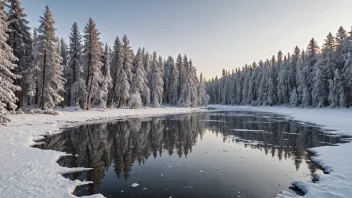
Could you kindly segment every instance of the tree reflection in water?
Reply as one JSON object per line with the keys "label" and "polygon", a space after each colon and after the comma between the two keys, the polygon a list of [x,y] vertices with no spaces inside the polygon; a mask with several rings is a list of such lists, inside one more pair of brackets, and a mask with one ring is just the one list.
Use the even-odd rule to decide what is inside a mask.
{"label": "tree reflection in water", "polygon": [[[96,194],[108,171],[112,166],[117,178],[128,179],[133,165],[137,164],[142,167],[150,157],[155,159],[164,155],[176,155],[180,158],[187,156],[206,133],[214,133],[218,138],[223,138],[223,142],[232,142],[236,144],[241,144],[245,148],[260,150],[264,154],[280,160],[292,159],[297,171],[300,167],[302,160],[306,162],[311,173],[316,173],[317,166],[309,160],[310,155],[306,152],[307,148],[333,144],[340,142],[338,137],[324,134],[316,126],[299,123],[273,114],[242,112],[223,112],[219,113],[205,113],[163,117],[159,118],[137,119],[122,120],[114,122],[84,125],[66,130],[60,134],[49,136],[45,139],[46,144],[38,147],[45,149],[52,149],[72,154],[72,156],[61,158],[58,162],[61,166],[72,167],[82,167],[93,168],[90,172],[75,173],[67,175],[70,179],[79,179],[95,182],[87,189],[87,194]],[[251,144],[252,141],[259,142],[259,144]]]}

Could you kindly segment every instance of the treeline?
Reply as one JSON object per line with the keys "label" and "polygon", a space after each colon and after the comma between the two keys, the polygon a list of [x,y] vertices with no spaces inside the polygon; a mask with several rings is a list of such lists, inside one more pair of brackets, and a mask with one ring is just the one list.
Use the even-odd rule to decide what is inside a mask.
{"label": "treeline", "polygon": [[151,53],[141,48],[134,52],[126,35],[121,38],[117,37],[112,48],[100,41],[100,33],[91,17],[84,29],[82,37],[77,23],[73,23],[68,45],[64,39],[59,39],[56,35],[55,21],[49,7],[45,7],[44,15],[39,20],[40,26],[34,29],[33,36],[30,31],[29,23],[19,0],[6,0],[6,2],[2,1],[0,38],[2,54],[0,68],[0,114],[1,122],[5,121],[5,115],[9,109],[21,108],[27,106],[37,106],[42,109],[50,109],[57,105],[66,106],[74,106],[78,105],[83,109],[90,109],[95,105],[102,107],[118,107],[127,106],[131,108],[137,108],[143,105],[159,107],[161,103],[186,107],[204,105],[208,102],[202,73],[198,78],[196,69],[186,55],[182,56],[179,54],[175,62],[171,55],[165,60],[155,52]]}
{"label": "treeline", "polygon": [[221,78],[212,79],[206,83],[207,89],[207,93],[211,96],[210,103],[253,105],[257,106],[264,105],[287,105],[295,107],[352,107],[352,31],[347,33],[343,27],[340,27],[335,37],[332,33],[328,34],[321,49],[312,37],[305,52],[296,47],[292,55],[289,52],[286,56],[280,51],[269,60],[255,62],[250,65],[246,65],[240,69],[231,70],[232,72],[223,70]]}

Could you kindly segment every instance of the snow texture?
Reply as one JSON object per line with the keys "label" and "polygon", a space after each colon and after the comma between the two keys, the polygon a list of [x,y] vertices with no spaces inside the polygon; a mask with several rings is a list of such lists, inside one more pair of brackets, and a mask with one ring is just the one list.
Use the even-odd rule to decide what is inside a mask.
{"label": "snow texture", "polygon": [[[6,125],[0,125],[0,165],[1,169],[0,176],[0,198],[14,197],[19,198],[23,197],[28,198],[43,198],[54,197],[58,198],[75,197],[72,193],[76,186],[86,184],[90,182],[72,181],[61,176],[64,173],[86,170],[85,168],[69,168],[61,167],[55,162],[66,153],[49,150],[43,150],[29,147],[35,144],[35,140],[43,139],[42,135],[46,135],[61,132],[60,128],[74,125],[74,123],[79,124],[82,122],[121,118],[154,116],[159,115],[188,113],[204,111],[204,109],[196,108],[145,108],[136,110],[126,109],[111,109],[84,111],[61,111],[58,115],[38,114],[25,114],[9,115],[12,121]],[[93,195],[92,198],[98,198],[103,197],[102,195]]]}
{"label": "snow texture", "polygon": [[[347,143],[336,146],[327,146],[309,149],[309,151],[315,153],[315,157],[311,160],[323,167],[328,174],[319,175],[318,178],[320,180],[315,183],[299,181],[293,181],[291,182],[306,193],[303,197],[310,198],[344,198],[351,197],[352,191],[352,156],[350,152],[352,151],[352,143]],[[290,118],[306,122],[318,124],[325,130],[324,132],[329,133],[352,136],[352,113],[351,109],[330,109],[326,108],[320,109],[308,109],[277,107],[261,107],[239,106],[213,105],[209,106],[215,108],[225,110],[247,111],[270,112],[286,115]],[[284,198],[297,196],[283,191],[283,192],[276,197],[280,198]]]}

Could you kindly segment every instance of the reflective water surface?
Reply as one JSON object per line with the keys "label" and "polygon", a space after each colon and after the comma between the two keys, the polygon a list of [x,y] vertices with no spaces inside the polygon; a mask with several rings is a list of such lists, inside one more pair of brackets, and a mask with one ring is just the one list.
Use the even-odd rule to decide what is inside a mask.
{"label": "reflective water surface", "polygon": [[[303,180],[313,182],[313,174],[318,173],[323,173],[310,159],[310,155],[306,152],[306,148],[328,145],[333,145],[340,142],[339,137],[323,133],[318,127],[310,124],[289,120],[279,115],[254,112],[215,112],[209,113],[192,114],[141,119],[132,119],[103,123],[85,125],[65,130],[63,133],[46,137],[44,145],[37,146],[37,148],[59,150],[73,155],[61,158],[58,162],[61,166],[72,167],[83,167],[94,168],[90,171],[63,175],[68,178],[95,182],[89,185],[78,187],[73,194],[80,196],[100,193],[107,197],[116,197],[175,198],[179,197],[192,198],[209,198],[232,197],[253,198],[274,197],[282,190],[290,191],[299,194],[300,192],[289,183],[293,180]],[[134,183],[140,184],[135,188],[130,187]]]}

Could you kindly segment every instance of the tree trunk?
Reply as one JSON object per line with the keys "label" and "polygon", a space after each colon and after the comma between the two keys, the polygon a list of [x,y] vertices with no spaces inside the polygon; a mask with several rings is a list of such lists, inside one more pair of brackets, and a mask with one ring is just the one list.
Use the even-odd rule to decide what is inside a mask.
{"label": "tree trunk", "polygon": [[93,79],[93,75],[91,75],[90,84],[89,88],[88,95],[86,103],[86,110],[92,109],[91,108],[91,98],[90,100],[91,95],[92,83]]}
{"label": "tree trunk", "polygon": [[44,55],[43,68],[42,84],[42,89],[41,96],[40,107],[43,111],[44,109],[44,88],[45,80],[46,64],[46,52],[44,52]]}

